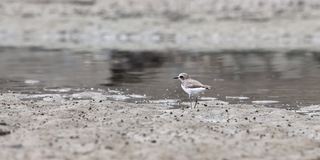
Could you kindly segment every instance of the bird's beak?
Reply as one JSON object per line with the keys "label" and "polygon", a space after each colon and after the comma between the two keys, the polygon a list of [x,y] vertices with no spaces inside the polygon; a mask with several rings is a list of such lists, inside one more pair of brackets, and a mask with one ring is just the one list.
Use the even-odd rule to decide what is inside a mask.
{"label": "bird's beak", "polygon": [[180,77],[176,76],[178,77],[174,77],[173,79],[178,79]]}

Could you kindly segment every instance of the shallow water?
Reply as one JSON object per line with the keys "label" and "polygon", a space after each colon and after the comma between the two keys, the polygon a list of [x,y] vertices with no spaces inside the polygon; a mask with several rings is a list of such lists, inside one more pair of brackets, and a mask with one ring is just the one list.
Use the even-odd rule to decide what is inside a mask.
{"label": "shallow water", "polygon": [[264,104],[269,106],[291,108],[316,104],[320,104],[320,87],[318,83],[320,79],[320,53],[308,51],[273,52],[256,50],[248,51],[224,51],[212,53],[182,52],[175,51],[159,52],[136,52],[109,50],[102,50],[94,53],[65,50],[49,50],[41,48],[0,48],[0,87],[3,92],[10,90],[28,93],[46,93],[61,92],[70,94],[86,90],[99,90],[115,92],[119,95],[130,95],[131,99],[140,100],[187,99],[187,95],[182,90],[178,81],[171,78],[182,72],[187,72],[194,78],[214,88],[205,93],[204,97],[212,97],[232,103],[245,103]]}

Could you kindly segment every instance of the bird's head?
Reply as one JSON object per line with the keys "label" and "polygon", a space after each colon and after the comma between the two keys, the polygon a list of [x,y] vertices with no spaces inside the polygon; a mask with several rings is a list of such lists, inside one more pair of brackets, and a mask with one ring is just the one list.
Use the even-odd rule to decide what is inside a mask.
{"label": "bird's head", "polygon": [[188,79],[191,77],[186,73],[181,73],[177,76],[173,78],[176,79],[180,79],[178,80],[182,81],[186,79]]}

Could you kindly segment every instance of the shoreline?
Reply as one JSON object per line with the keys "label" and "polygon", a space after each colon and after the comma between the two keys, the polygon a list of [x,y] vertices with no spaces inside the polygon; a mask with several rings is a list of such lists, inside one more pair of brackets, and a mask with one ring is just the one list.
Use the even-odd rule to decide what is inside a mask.
{"label": "shoreline", "polygon": [[[37,20],[29,20],[17,23],[15,20],[2,20],[5,22],[0,31],[1,47],[5,47],[9,46],[14,47],[39,48],[55,50],[66,49],[73,51],[82,51],[95,52],[103,50],[119,50],[142,51],[169,51],[210,52],[217,52],[225,50],[266,50],[277,51],[300,50],[310,50],[319,51],[319,33],[318,29],[320,24],[312,20],[300,20],[296,21],[288,20],[275,20],[264,22],[228,21],[220,21],[222,22],[211,21],[195,24],[188,22],[169,23],[161,20],[145,19],[110,21],[98,21],[93,24],[89,21],[80,22],[74,21],[71,18],[68,23],[57,21],[58,26],[48,27],[51,23]],[[79,25],[78,22],[87,24],[81,28],[75,28]],[[26,28],[19,28],[22,22]],[[124,26],[134,26],[132,27],[122,27]],[[36,26],[31,24],[39,24]]]}
{"label": "shoreline", "polygon": [[125,0],[120,2],[116,0],[105,1],[101,0],[69,0],[52,2],[40,0],[31,0],[13,1],[5,0],[0,3],[1,10],[0,15],[0,46],[33,47],[39,47],[59,49],[64,48],[75,50],[94,51],[104,49],[137,50],[152,50],[159,51],[168,50],[217,51],[227,49],[239,50],[262,49],[283,50],[310,49],[319,51],[320,36],[319,9],[320,3],[313,0],[300,1],[296,0],[279,1],[275,0],[247,0],[243,2],[219,0],[188,1],[152,0]]}

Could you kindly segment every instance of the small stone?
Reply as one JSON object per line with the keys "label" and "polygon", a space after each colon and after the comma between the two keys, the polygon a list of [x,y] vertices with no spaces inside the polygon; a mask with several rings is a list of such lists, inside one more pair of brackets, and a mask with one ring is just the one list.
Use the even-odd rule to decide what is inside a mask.
{"label": "small stone", "polygon": [[4,122],[0,122],[0,125],[5,126],[9,125],[8,124]]}
{"label": "small stone", "polygon": [[0,128],[0,136],[4,136],[10,134],[12,132],[5,130],[1,130]]}
{"label": "small stone", "polygon": [[75,136],[70,136],[70,139],[78,139],[80,137],[77,135]]}
{"label": "small stone", "polygon": [[105,146],[105,149],[109,150],[113,150],[113,147],[111,146]]}

